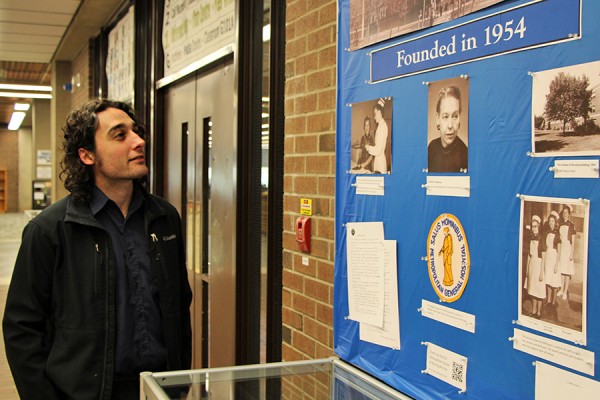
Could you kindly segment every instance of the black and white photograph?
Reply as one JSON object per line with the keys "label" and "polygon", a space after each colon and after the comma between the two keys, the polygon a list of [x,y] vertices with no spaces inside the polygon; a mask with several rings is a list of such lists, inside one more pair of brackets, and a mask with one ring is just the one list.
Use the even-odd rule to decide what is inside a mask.
{"label": "black and white photograph", "polygon": [[524,325],[577,343],[586,344],[587,272],[589,202],[581,199],[549,198],[532,196],[522,196],[521,217],[519,275],[519,321]]}
{"label": "black and white photograph", "polygon": [[350,172],[354,174],[391,174],[392,107],[392,97],[387,97],[352,104],[351,139],[351,167]]}
{"label": "black and white photograph", "polygon": [[443,23],[507,0],[350,0],[350,50],[356,50],[372,44],[408,33]]}
{"label": "black and white photograph", "polygon": [[468,172],[468,145],[469,97],[469,80],[464,78],[452,78],[440,81],[428,83],[428,137],[427,141],[428,165],[427,169],[429,173]]}
{"label": "black and white photograph", "polygon": [[569,156],[600,155],[600,61],[592,62],[533,73],[532,98],[532,156],[548,157],[565,155]]}

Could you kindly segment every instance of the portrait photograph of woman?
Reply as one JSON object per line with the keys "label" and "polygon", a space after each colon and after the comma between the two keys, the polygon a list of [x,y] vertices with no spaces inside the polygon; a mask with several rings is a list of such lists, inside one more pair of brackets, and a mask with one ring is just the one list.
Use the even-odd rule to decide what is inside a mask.
{"label": "portrait photograph of woman", "polygon": [[523,196],[521,210],[519,297],[519,321],[524,325],[578,343],[586,343],[587,278],[587,259],[589,202],[579,199],[550,198],[530,196]]}
{"label": "portrait photograph of woman", "polygon": [[468,114],[469,84],[468,79],[458,78],[453,78],[445,80],[428,83],[428,173],[468,172]]}

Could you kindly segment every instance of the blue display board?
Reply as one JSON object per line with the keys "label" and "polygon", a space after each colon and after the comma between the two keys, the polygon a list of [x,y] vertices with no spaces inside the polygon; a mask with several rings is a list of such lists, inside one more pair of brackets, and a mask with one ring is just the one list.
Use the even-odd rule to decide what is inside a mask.
{"label": "blue display board", "polygon": [[[336,178],[336,242],[334,292],[334,346],[337,355],[414,398],[489,399],[534,399],[537,360],[578,375],[600,382],[597,355],[600,351],[600,214],[600,182],[598,178],[556,177],[555,162],[597,162],[598,157],[584,145],[579,151],[561,153],[550,145],[579,140],[583,134],[596,147],[593,129],[583,132],[574,126],[588,124],[587,118],[569,117],[566,122],[533,109],[534,101],[550,101],[543,90],[534,91],[536,73],[600,61],[600,2],[593,0],[504,1],[474,13],[355,51],[349,51],[351,18],[368,18],[367,14],[351,16],[351,0],[339,0]],[[580,293],[584,320],[572,326],[583,331],[576,340],[532,321],[524,276],[534,217],[539,214],[542,224],[549,224],[552,210],[560,213],[567,205],[576,205],[579,261],[585,258],[585,286],[571,289]],[[401,349],[393,349],[360,340],[360,323],[349,319],[346,223],[383,221],[385,239],[396,240]],[[468,170],[444,173],[429,173],[428,146],[437,121],[431,85],[465,79],[462,102],[468,102],[468,117],[461,116],[462,131],[468,130]],[[428,240],[433,222],[446,213],[455,217],[463,227],[470,253],[470,275],[461,297],[441,304],[428,272]],[[454,34],[457,47],[464,32],[480,32],[480,41],[504,41],[521,20],[513,16],[523,8],[528,18],[546,22],[536,32],[536,39],[524,46],[512,46],[473,58],[469,55],[405,74],[397,70],[400,55],[433,48],[436,37],[439,46],[451,43]],[[390,174],[362,175],[375,170],[366,157],[357,153],[364,119],[353,115],[353,109],[365,111],[376,143],[374,110],[380,99],[387,99],[383,117],[390,128],[387,157]],[[547,339],[590,352],[594,361],[591,373],[514,348],[515,328],[542,341]],[[431,343],[468,358],[465,392],[459,393],[458,388],[426,373],[427,347],[422,343]],[[421,315],[423,300],[475,317],[474,333]],[[469,178],[468,196],[427,194],[432,176]],[[357,195],[357,177],[384,177],[383,195]],[[381,69],[375,58],[389,50],[397,71]],[[586,88],[591,95],[588,116],[593,117],[598,87]],[[540,133],[533,152],[532,136],[536,129],[556,139],[552,142]],[[565,301],[558,296],[561,308],[575,305],[574,294]],[[451,13],[448,7],[437,10],[438,17]],[[399,52],[410,42],[414,50]],[[573,71],[575,81],[582,77]],[[549,147],[547,155],[540,150]]]}

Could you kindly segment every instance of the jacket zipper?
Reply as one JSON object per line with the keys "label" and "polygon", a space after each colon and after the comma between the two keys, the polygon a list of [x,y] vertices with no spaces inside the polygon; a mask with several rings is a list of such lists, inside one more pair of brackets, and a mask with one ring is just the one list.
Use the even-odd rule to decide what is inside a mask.
{"label": "jacket zipper", "polygon": [[167,282],[167,278],[165,270],[160,259],[161,255],[160,250],[160,246],[158,238],[156,233],[151,233],[150,236],[152,240],[152,245],[151,252],[153,255],[155,260],[154,265],[154,270],[157,275],[155,277],[156,282],[159,293],[161,292],[158,275],[159,273],[162,278],[162,282]]}
{"label": "jacket zipper", "polygon": [[156,234],[155,233],[151,233],[150,235],[153,243],[152,247],[152,251],[155,257],[155,260],[159,260],[160,254],[160,250],[158,244],[158,239]]}
{"label": "jacket zipper", "polygon": [[95,247],[97,255],[98,262],[94,277],[94,294],[97,295],[98,293],[98,285],[99,273],[101,272],[102,264],[102,255],[99,248],[99,244],[95,242]]}
{"label": "jacket zipper", "polygon": [[[100,392],[102,397],[106,398],[111,394],[107,393],[103,393],[106,391],[106,373],[108,358],[108,350],[109,328],[109,319],[108,314],[109,304],[108,269],[108,265],[104,270],[105,285],[104,296],[105,301],[104,314],[105,333],[104,354],[104,358],[102,368],[101,390]],[[100,255],[101,260],[102,262],[102,254],[100,251],[98,242],[96,244],[96,249]],[[108,252],[108,246],[106,246],[105,251]],[[108,260],[108,253],[106,256],[106,260]]]}

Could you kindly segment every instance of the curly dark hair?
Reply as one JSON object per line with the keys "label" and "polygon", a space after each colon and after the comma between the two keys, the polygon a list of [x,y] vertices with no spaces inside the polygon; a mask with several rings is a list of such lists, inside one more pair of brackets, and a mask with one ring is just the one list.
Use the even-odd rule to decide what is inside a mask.
{"label": "curly dark hair", "polygon": [[95,135],[98,125],[98,118],[97,114],[109,108],[115,108],[123,111],[134,121],[135,131],[140,137],[145,137],[145,129],[138,119],[130,105],[124,102],[98,98],[89,101],[69,114],[66,120],[66,124],[63,128],[64,136],[63,144],[64,156],[60,165],[62,169],[60,177],[64,182],[64,186],[76,200],[89,201],[94,183],[94,176],[92,167],[84,164],[80,159],[78,149],[83,148],[95,152]]}

